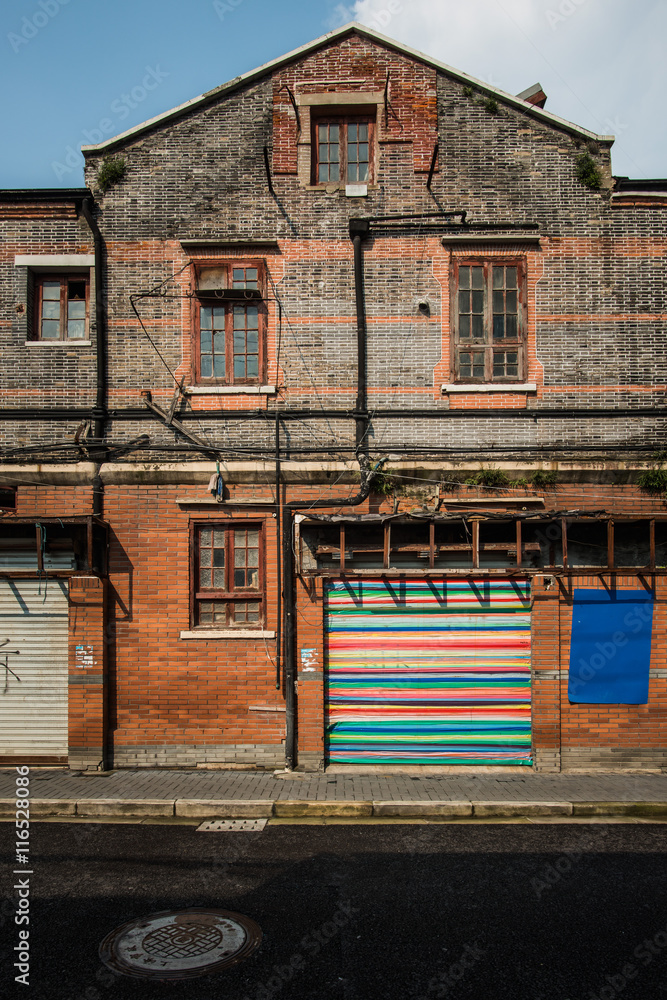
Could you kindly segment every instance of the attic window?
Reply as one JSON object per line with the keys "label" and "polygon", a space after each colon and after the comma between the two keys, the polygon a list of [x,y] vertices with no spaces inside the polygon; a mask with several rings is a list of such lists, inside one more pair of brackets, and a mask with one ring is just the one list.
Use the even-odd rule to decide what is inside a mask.
{"label": "attic window", "polygon": [[368,116],[340,114],[313,117],[312,136],[312,184],[354,184],[367,183],[372,180],[374,139],[374,120]]}

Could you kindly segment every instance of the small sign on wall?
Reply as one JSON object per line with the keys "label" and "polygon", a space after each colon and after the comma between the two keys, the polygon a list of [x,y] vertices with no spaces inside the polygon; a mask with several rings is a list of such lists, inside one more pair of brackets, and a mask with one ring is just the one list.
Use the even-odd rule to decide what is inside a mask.
{"label": "small sign on wall", "polygon": [[317,648],[303,648],[300,650],[301,658],[301,672],[315,672],[317,669]]}
{"label": "small sign on wall", "polygon": [[91,668],[95,665],[93,654],[93,647],[88,645],[77,645],[75,648],[75,667],[84,669]]}

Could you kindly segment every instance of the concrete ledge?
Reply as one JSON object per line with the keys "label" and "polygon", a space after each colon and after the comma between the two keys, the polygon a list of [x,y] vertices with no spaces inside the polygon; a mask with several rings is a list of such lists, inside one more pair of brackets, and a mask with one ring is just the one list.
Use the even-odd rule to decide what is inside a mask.
{"label": "concrete ledge", "polygon": [[474,817],[496,817],[572,815],[573,811],[573,806],[571,802],[522,801],[472,801],[473,813]]}
{"label": "concrete ledge", "polygon": [[128,800],[120,799],[89,799],[77,801],[76,815],[92,817],[99,816],[150,816],[169,817],[174,815],[174,799],[165,800],[155,799]]}
{"label": "concrete ledge", "polygon": [[42,799],[36,798],[31,800],[30,810],[31,817],[57,816],[74,816],[76,813],[76,799]]}
{"label": "concrete ledge", "polygon": [[175,804],[175,816],[181,817],[204,818],[256,818],[271,817],[274,803],[270,800],[228,800],[176,799]]}
{"label": "concrete ledge", "polygon": [[660,816],[667,815],[667,802],[641,802],[631,801],[601,802],[573,802],[573,815],[578,816],[622,815],[639,816]]}
{"label": "concrete ledge", "polygon": [[468,801],[431,800],[427,801],[376,801],[372,802],[373,810],[373,816],[398,817],[469,817],[473,814],[472,803]]}
{"label": "concrete ledge", "polygon": [[369,801],[353,802],[349,801],[315,801],[283,800],[274,802],[273,814],[277,817],[303,817],[312,816],[335,817],[369,817],[373,815],[373,803]]}

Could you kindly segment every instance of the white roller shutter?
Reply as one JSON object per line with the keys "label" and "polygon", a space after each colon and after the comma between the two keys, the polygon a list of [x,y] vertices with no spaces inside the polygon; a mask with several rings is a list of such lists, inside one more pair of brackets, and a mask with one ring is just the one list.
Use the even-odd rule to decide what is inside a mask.
{"label": "white roller shutter", "polygon": [[0,649],[0,757],[45,757],[68,757],[68,608],[67,581],[50,578],[46,580],[0,580],[0,643],[4,643]]}

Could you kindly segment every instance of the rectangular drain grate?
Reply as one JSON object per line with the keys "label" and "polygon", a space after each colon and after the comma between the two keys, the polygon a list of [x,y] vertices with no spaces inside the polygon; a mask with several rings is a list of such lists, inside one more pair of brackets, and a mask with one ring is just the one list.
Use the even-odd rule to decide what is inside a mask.
{"label": "rectangular drain grate", "polygon": [[263,830],[267,823],[267,818],[261,818],[257,819],[218,819],[203,821],[197,829],[196,832],[253,831],[259,831]]}

